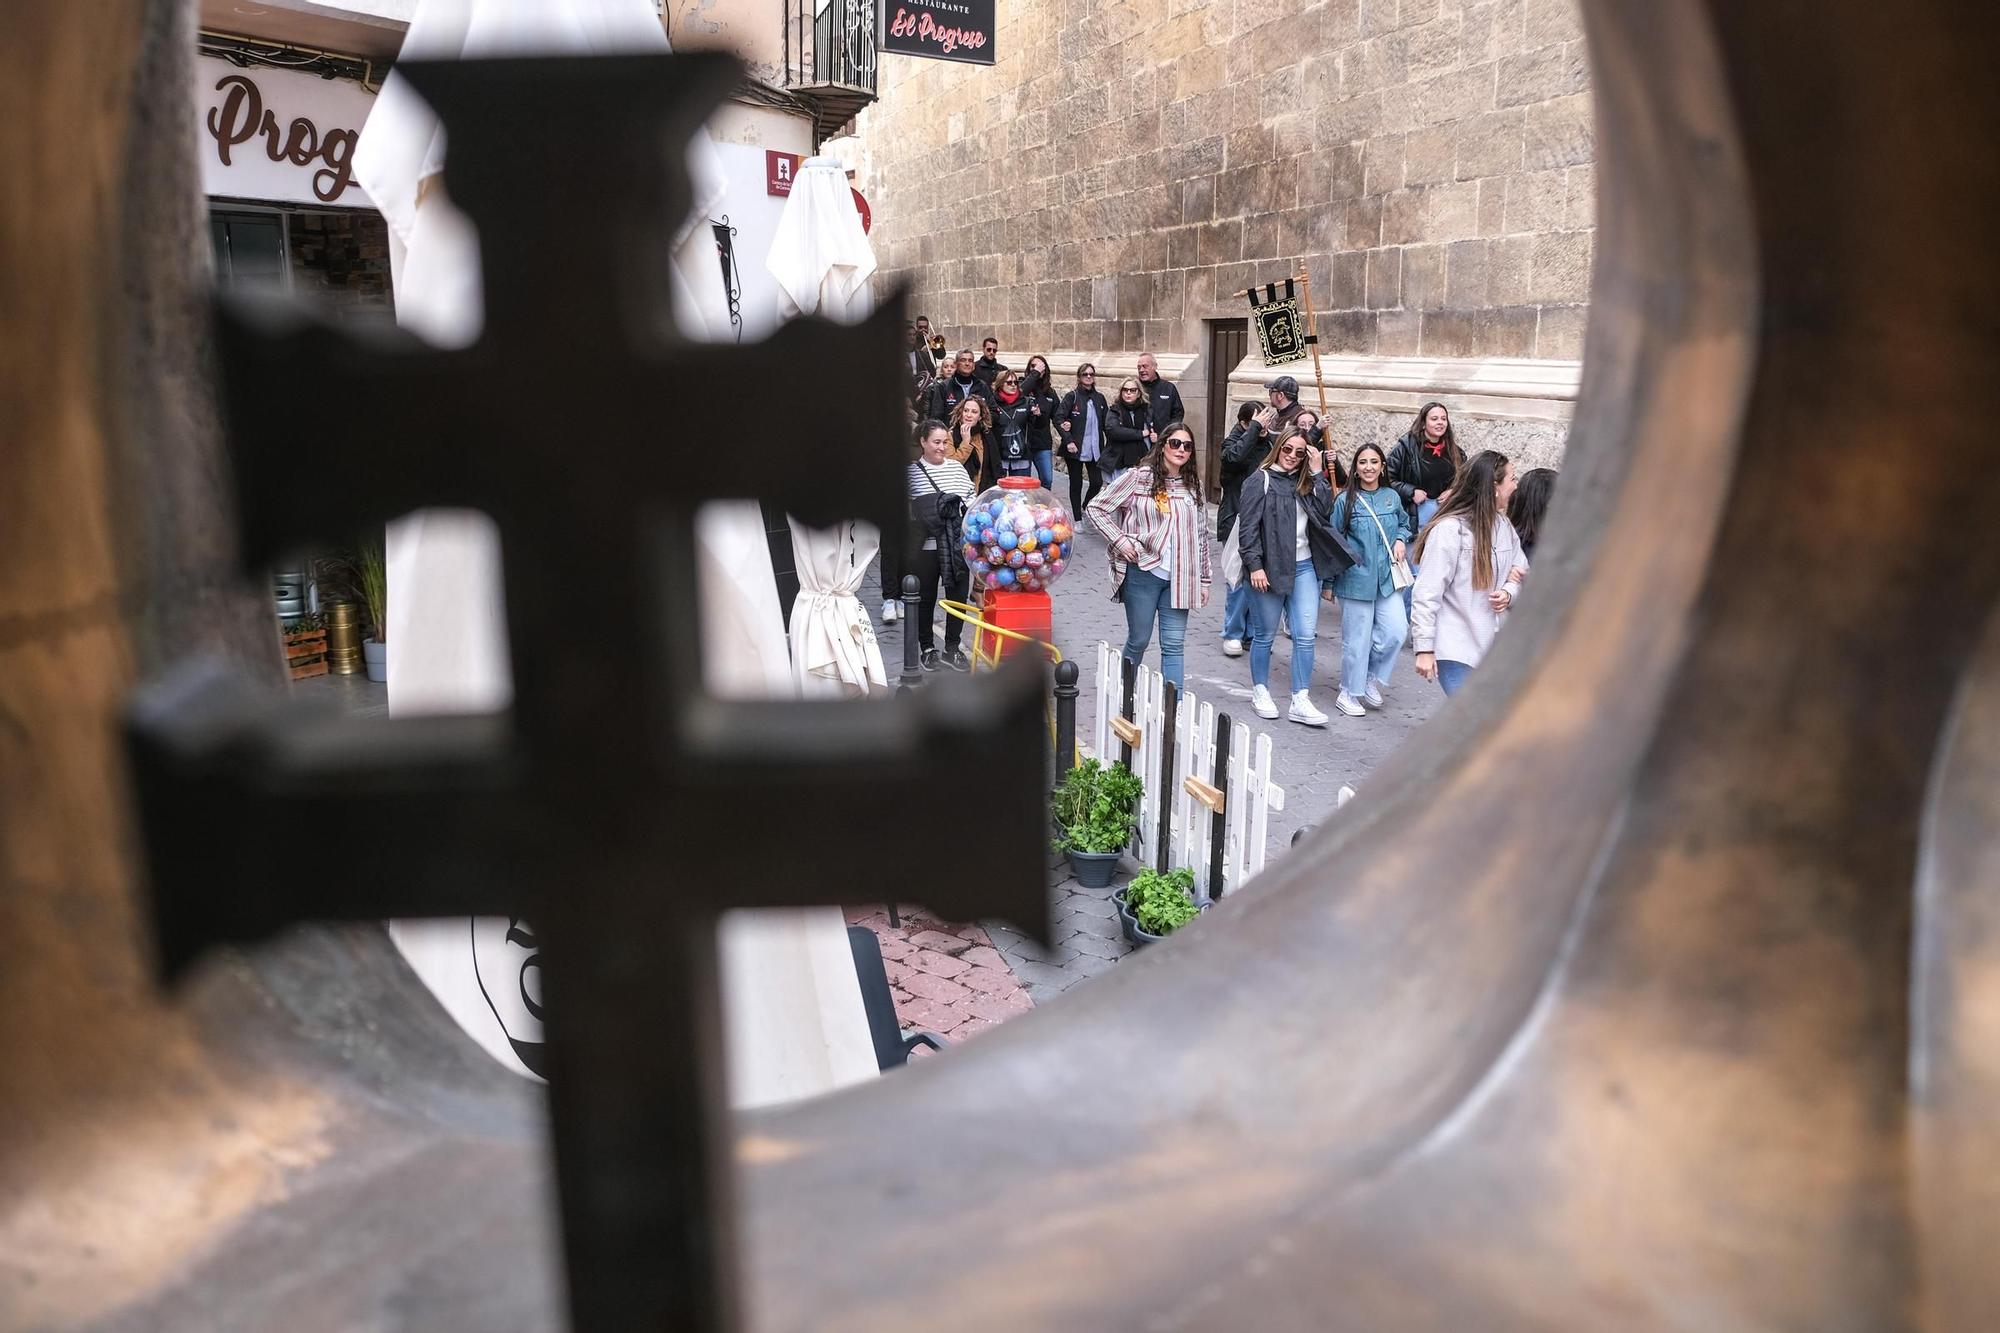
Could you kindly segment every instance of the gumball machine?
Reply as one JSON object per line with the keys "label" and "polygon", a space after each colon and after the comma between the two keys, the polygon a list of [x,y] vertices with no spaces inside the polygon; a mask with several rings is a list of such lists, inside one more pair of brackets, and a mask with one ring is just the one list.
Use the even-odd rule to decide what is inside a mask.
{"label": "gumball machine", "polygon": [[[1065,570],[1074,542],[1074,520],[1064,504],[1033,476],[1009,476],[979,495],[967,511],[962,534],[971,583],[981,598],[986,623],[1043,642],[1052,642],[1052,605],[1048,590]],[[1033,648],[1032,644],[1005,634],[995,636],[999,656]]]}

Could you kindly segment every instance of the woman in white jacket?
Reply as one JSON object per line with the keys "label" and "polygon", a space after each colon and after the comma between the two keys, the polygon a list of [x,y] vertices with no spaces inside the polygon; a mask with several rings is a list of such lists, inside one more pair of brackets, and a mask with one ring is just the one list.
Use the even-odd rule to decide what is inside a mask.
{"label": "woman in white jacket", "polygon": [[1527,558],[1506,513],[1517,479],[1508,458],[1488,449],[1463,466],[1450,495],[1417,540],[1414,556],[1419,566],[1411,613],[1411,639],[1418,675],[1437,680],[1447,696],[1455,694],[1487,652],[1528,568]]}

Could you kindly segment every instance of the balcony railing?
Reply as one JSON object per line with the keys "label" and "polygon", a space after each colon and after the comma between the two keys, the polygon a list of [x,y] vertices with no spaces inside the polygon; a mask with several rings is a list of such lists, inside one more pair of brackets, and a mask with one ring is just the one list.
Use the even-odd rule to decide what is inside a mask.
{"label": "balcony railing", "polygon": [[879,0],[786,0],[784,42],[786,89],[814,104],[819,138],[831,134],[877,97],[877,38],[879,23]]}

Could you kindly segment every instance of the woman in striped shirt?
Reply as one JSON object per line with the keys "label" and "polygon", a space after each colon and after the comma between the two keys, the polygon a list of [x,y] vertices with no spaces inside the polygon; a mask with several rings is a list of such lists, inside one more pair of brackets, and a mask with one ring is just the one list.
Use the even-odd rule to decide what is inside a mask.
{"label": "woman in striped shirt", "polygon": [[[920,647],[919,661],[924,670],[937,670],[941,666],[960,671],[970,670],[970,661],[960,649],[963,621],[947,612],[942,658],[936,646],[934,623],[941,586],[946,600],[963,602],[968,594],[968,570],[957,552],[955,531],[949,539],[938,531],[913,531],[907,571],[916,575],[920,583],[920,604],[915,625],[906,625],[903,632],[917,634]],[[964,504],[975,498],[974,486],[964,466],[949,459],[950,431],[944,422],[930,419],[919,426],[921,457],[908,465],[908,484],[911,500],[950,494],[961,502],[956,511],[962,515]]]}
{"label": "woman in striped shirt", "polygon": [[1183,423],[1175,423],[1152,452],[1109,484],[1088,506],[1087,515],[1104,538],[1111,554],[1114,598],[1123,602],[1129,629],[1123,657],[1135,663],[1141,662],[1157,617],[1160,636],[1162,676],[1179,687],[1183,682],[1185,633],[1190,612],[1206,605],[1210,592],[1211,568],[1204,495],[1195,458],[1193,432]]}

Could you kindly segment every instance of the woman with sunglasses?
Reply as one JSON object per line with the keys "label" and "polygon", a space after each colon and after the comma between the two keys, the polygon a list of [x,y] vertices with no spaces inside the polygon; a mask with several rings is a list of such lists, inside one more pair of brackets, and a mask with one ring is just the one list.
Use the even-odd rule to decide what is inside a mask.
{"label": "woman with sunglasses", "polygon": [[[1059,406],[1057,420],[1065,466],[1068,471],[1071,513],[1080,521],[1086,505],[1097,497],[1104,483],[1099,462],[1108,438],[1103,434],[1108,415],[1106,400],[1096,387],[1096,370],[1092,363],[1084,363],[1078,367],[1076,387],[1064,396]],[[1087,495],[1082,489],[1086,475],[1089,483]]]}
{"label": "woman with sunglasses", "polygon": [[988,473],[995,480],[985,483],[990,486],[1000,477],[1029,475],[1035,468],[1030,431],[1037,404],[1023,391],[1021,375],[1012,369],[1002,368],[995,373],[993,382],[994,400],[992,405],[993,445],[988,452]]}
{"label": "woman with sunglasses", "polygon": [[1309,691],[1322,582],[1336,577],[1354,563],[1354,554],[1345,548],[1329,520],[1334,502],[1323,455],[1300,429],[1286,430],[1256,473],[1243,482],[1236,536],[1251,595],[1252,639],[1250,653],[1253,710],[1261,717],[1274,720],[1280,715],[1269,689],[1272,648],[1281,619],[1290,627],[1290,721],[1323,728],[1329,720],[1311,701]]}
{"label": "woman with sunglasses", "polygon": [[1129,631],[1122,656],[1135,664],[1142,661],[1156,620],[1159,628],[1162,676],[1179,687],[1183,682],[1186,629],[1190,612],[1207,604],[1211,582],[1211,560],[1205,504],[1191,430],[1183,423],[1173,424],[1157,448],[1107,486],[1085,512],[1107,544],[1111,556],[1114,598],[1123,602]]}
{"label": "woman with sunglasses", "polygon": [[1149,402],[1141,384],[1135,377],[1121,382],[1116,399],[1110,404],[1106,426],[1107,445],[1099,461],[1107,488],[1114,484],[1122,472],[1144,460],[1154,448]]}

